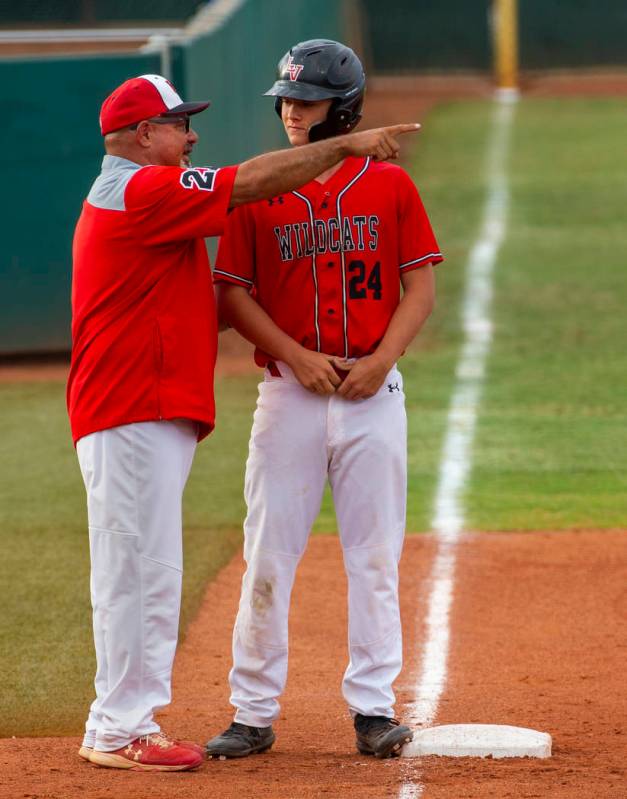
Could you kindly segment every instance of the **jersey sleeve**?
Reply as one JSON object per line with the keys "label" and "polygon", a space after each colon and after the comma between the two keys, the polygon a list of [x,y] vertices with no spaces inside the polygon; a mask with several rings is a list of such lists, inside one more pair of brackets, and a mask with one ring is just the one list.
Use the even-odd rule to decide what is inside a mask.
{"label": "jersey sleeve", "polygon": [[223,231],[228,212],[237,166],[217,168],[199,167],[182,168],[167,166],[148,166],[139,170],[128,183],[124,198],[126,211],[130,214],[136,235],[149,246],[220,235]]}
{"label": "jersey sleeve", "polygon": [[443,256],[439,248],[428,217],[418,192],[410,177],[400,169],[399,202],[398,212],[399,216],[399,251],[398,255],[399,267],[401,271],[408,271],[430,263],[435,265],[443,260]]}
{"label": "jersey sleeve", "polygon": [[214,282],[229,282],[252,289],[254,285],[255,275],[255,228],[254,215],[250,205],[243,205],[232,210],[228,217],[224,232],[220,240],[214,268]]}

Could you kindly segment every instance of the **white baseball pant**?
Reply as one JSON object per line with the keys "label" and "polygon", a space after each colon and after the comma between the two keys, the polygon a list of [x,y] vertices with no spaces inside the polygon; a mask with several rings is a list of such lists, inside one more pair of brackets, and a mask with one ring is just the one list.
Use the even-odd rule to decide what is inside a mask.
{"label": "white baseball pant", "polygon": [[121,748],[137,737],[160,731],[152,715],[171,701],[171,673],[177,641],[182,577],[182,494],[190,469],[196,445],[197,425],[185,420],[136,423],[100,431],[81,438],[77,444],[77,452],[87,494],[91,568],[91,595],[97,668],[95,680],[96,697],[90,708],[83,744],[106,752]]}
{"label": "white baseball pant", "polygon": [[230,673],[231,703],[236,708],[235,721],[252,726],[268,726],[280,715],[278,700],[285,686],[288,656],[288,612],[295,573],[320,506],[327,477],[332,490],[348,582],[349,626],[349,661],[341,688],[352,714],[392,716],[395,697],[391,686],[402,666],[402,641],[398,597],[398,566],[404,535],[406,511],[406,419],[402,378],[396,367],[390,371],[377,395],[365,400],[347,401],[338,395],[320,396],[303,389],[285,363],[277,364],[282,377],[274,377],[267,371],[259,390],[246,469],[245,494],[248,510],[244,526],[244,557],[247,564],[233,637],[233,667]]}

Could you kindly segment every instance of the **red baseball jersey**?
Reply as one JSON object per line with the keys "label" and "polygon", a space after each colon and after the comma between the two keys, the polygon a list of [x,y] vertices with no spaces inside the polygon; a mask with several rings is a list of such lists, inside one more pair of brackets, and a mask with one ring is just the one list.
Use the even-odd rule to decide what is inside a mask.
{"label": "red baseball jersey", "polygon": [[[348,358],[361,357],[374,351],[384,335],[400,299],[400,275],[404,272],[443,260],[418,192],[406,172],[396,165],[376,162],[368,158],[348,158],[336,173],[323,184],[314,180],[300,189],[272,199],[238,207],[230,213],[217,254],[214,280],[239,284],[255,290],[255,299],[282,330],[308,349]],[[257,350],[254,358],[261,367],[273,358]]]}
{"label": "red baseball jersey", "polygon": [[128,423],[163,419],[186,418],[199,422],[199,440],[213,428],[215,412],[213,378],[217,339],[217,325],[211,273],[204,238],[223,232],[237,166],[219,169],[143,166],[118,157],[105,156],[102,172],[93,185],[77,224],[73,243],[72,324],[72,360],[67,391],[67,401],[74,441],[96,431]]}

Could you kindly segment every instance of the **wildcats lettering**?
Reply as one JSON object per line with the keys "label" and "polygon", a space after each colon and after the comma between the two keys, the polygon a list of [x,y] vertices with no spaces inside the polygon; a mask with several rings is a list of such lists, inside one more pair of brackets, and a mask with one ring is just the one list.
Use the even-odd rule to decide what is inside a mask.
{"label": "wildcats lettering", "polygon": [[314,220],[314,230],[312,231],[310,222],[305,221],[273,227],[279,249],[280,257],[283,262],[319,254],[370,250],[375,252],[378,246],[379,226],[380,221],[377,215],[342,217],[341,224],[333,217],[325,221],[318,219]]}

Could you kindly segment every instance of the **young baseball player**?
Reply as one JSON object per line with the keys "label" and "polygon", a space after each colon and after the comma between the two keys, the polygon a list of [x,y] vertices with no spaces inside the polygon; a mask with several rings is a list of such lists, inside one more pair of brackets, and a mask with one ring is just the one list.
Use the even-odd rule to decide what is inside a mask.
{"label": "young baseball player", "polygon": [[[434,295],[433,265],[443,260],[414,183],[401,168],[366,157],[350,157],[298,189],[233,211],[226,224],[214,270],[221,316],[256,345],[255,360],[265,371],[254,418],[245,478],[246,515],[244,554],[247,565],[233,638],[233,666],[230,673],[231,701],[236,710],[234,724],[206,745],[209,757],[238,757],[270,749],[275,739],[272,724],[277,717],[287,669],[289,603],[295,572],[319,508],[326,479],[332,488],[348,580],[350,657],[342,688],[355,725],[358,751],[382,758],[397,754],[412,732],[394,719],[393,683],[401,668],[402,648],[398,598],[398,564],[404,537],[406,497],[406,421],[402,377],[395,364],[431,313]],[[280,60],[277,80],[269,91],[291,144],[296,147],[352,129],[359,121],[366,79],[359,61],[351,49],[330,40],[313,40],[296,45]]]}
{"label": "young baseball player", "polygon": [[159,75],[145,75],[125,81],[102,104],[100,123],[106,151],[101,172],[91,188],[76,228],[73,247],[72,326],[73,348],[67,396],[72,432],[87,492],[94,636],[97,662],[95,693],[79,755],[93,763],[114,768],[173,771],[193,769],[203,761],[202,747],[168,738],[154,719],[154,712],[170,702],[172,664],[177,640],[182,570],[181,501],[196,445],[214,425],[213,371],[217,340],[216,310],[204,237],[221,233],[230,208],[292,189],[343,158],[347,153],[392,155],[398,150],[397,134],[416,128],[410,125],[363,132],[307,148],[269,153],[232,167],[189,167],[189,156],[198,139],[189,117],[206,109],[209,102],[183,102],[171,83]]}

